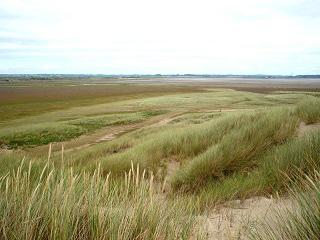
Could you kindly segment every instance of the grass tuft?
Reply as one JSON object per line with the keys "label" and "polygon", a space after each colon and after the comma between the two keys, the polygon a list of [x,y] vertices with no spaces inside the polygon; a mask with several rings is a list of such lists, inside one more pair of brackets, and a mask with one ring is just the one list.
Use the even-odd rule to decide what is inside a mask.
{"label": "grass tuft", "polygon": [[297,108],[297,113],[305,123],[309,124],[318,122],[319,120],[320,122],[320,98],[310,96],[306,98],[305,98],[300,102],[298,103]]}
{"label": "grass tuft", "polygon": [[0,177],[0,239],[7,239],[144,239],[190,239],[191,236],[195,236],[196,223],[192,215],[192,205],[178,199],[167,201],[158,197],[153,180],[145,178],[145,174],[138,175],[139,171],[133,168],[126,174],[124,178],[115,180],[109,175],[105,178],[101,176],[99,167],[92,175],[85,172],[75,173],[72,168],[64,169],[57,169],[49,162],[39,171],[34,171],[32,163],[26,166],[23,162],[18,168]]}

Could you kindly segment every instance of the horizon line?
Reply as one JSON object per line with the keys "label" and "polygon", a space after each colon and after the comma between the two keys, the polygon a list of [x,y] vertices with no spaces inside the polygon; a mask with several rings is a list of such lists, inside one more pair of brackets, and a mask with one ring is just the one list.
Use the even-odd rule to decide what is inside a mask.
{"label": "horizon line", "polygon": [[271,76],[269,77],[276,76],[288,77],[307,76],[315,76],[320,77],[320,73],[318,74],[234,74],[232,73],[228,74],[200,73],[202,74],[194,73],[169,73],[171,74],[153,73],[149,74],[143,73],[144,74],[136,73],[125,74],[117,73],[0,73],[0,76],[7,75],[7,76],[20,75],[72,75],[77,76],[75,75],[96,76],[210,76],[231,76],[235,77],[240,76]]}

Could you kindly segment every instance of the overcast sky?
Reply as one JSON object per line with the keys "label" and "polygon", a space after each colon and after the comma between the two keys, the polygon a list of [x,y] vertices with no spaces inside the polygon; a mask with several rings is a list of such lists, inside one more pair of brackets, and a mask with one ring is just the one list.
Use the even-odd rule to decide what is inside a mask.
{"label": "overcast sky", "polygon": [[0,0],[0,73],[60,73],[151,74],[159,73],[166,74],[189,73],[228,74],[320,74],[320,0],[156,0],[8,0]]}

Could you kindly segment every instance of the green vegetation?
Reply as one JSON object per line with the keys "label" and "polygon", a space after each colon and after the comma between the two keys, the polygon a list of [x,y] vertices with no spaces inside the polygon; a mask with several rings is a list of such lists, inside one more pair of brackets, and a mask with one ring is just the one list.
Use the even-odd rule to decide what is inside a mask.
{"label": "green vegetation", "polygon": [[[154,84],[149,86],[127,84],[85,85],[66,82],[24,84],[25,91],[14,84],[1,91],[6,95],[4,104],[0,103],[0,113],[9,113],[0,117],[0,239],[190,239],[202,237],[201,220],[205,212],[228,201],[263,196],[287,196],[289,186],[297,189],[293,196],[300,211],[296,214],[286,214],[275,220],[279,228],[254,228],[253,234],[259,239],[301,239],[307,236],[318,236],[319,212],[315,211],[319,206],[319,177],[309,180],[320,168],[320,113],[320,99],[318,93],[284,91],[259,93],[238,91],[207,86],[190,86]],[[49,157],[44,155],[49,143]],[[58,102],[65,102],[65,106],[57,106]],[[61,96],[54,95],[61,90]]]}
{"label": "green vegetation", "polygon": [[[51,142],[57,142],[71,139],[106,126],[132,123],[145,120],[159,114],[171,112],[192,112],[196,107],[198,111],[206,110],[237,109],[242,109],[293,104],[303,98],[305,94],[293,93],[268,95],[223,89],[206,89],[194,88],[193,93],[185,93],[173,94],[174,91],[186,92],[191,91],[190,87],[172,86],[150,86],[150,90],[146,90],[147,86],[115,85],[85,86],[81,85],[74,88],[69,83],[39,86],[27,85],[20,87],[16,86],[0,88],[2,92],[0,108],[0,144],[13,148],[20,146],[41,145]],[[219,112],[197,116],[185,116],[190,120],[189,124],[201,123],[219,116]],[[96,92],[96,96],[101,96],[105,93],[110,94],[103,98],[91,98]],[[150,97],[149,92],[160,95],[167,91],[167,95]],[[62,92],[57,99],[53,93]],[[65,101],[65,104],[58,104],[59,101]],[[143,91],[147,91],[146,95],[141,95]],[[131,91],[136,95],[131,98]],[[69,95],[73,97],[67,101]]]}
{"label": "green vegetation", "polygon": [[26,125],[19,127],[9,127],[0,133],[0,138],[3,144],[10,148],[14,148],[19,146],[38,145],[47,144],[51,142],[58,142],[74,138],[86,133],[89,133],[100,128],[108,126],[123,125],[140,122],[152,116],[155,116],[162,113],[161,111],[148,111],[144,112],[115,114],[91,117],[85,117],[73,120],[66,121]]}
{"label": "green vegetation", "polygon": [[298,104],[297,111],[298,115],[308,124],[314,123],[320,121],[320,98],[313,97],[309,97],[304,99]]}
{"label": "green vegetation", "polygon": [[[167,131],[159,132],[145,138],[147,139],[126,151],[100,159],[95,160],[99,163],[106,173],[110,171],[116,173],[130,169],[131,161],[135,164],[138,164],[144,168],[155,171],[161,165],[161,160],[165,160],[173,156],[175,160],[181,161],[188,158],[193,157],[205,150],[209,146],[218,141],[223,137],[224,132],[232,128],[236,127],[234,122],[223,119],[216,122],[209,122],[191,127],[186,132],[184,128],[171,129]],[[90,165],[95,169],[94,162],[90,161]],[[216,130],[217,128],[221,128],[220,135]],[[229,117],[230,120],[234,118]]]}
{"label": "green vegetation", "polygon": [[215,126],[215,136],[221,136],[219,142],[215,142],[208,147],[205,151],[189,161],[175,174],[172,185],[176,188],[184,188],[186,189],[195,188],[199,189],[200,186],[212,181],[223,179],[239,171],[248,171],[257,165],[257,158],[263,154],[267,149],[274,145],[283,143],[288,138],[294,134],[298,122],[296,118],[288,111],[280,109],[275,111],[254,113],[236,116],[232,116],[232,119],[224,119],[223,125],[233,123],[229,131],[225,127]]}
{"label": "green vegetation", "polygon": [[112,178],[102,178],[98,169],[93,175],[89,175],[84,172],[75,174],[71,169],[55,169],[49,161],[43,168],[33,166],[32,161],[25,167],[23,161],[17,169],[0,178],[0,214],[1,218],[0,225],[0,239],[7,239],[178,239],[189,239],[194,233],[195,227],[195,221],[192,215],[192,206],[186,202],[178,199],[167,202],[159,201],[154,193],[153,180],[146,180],[143,175],[139,177],[136,170],[131,169],[126,178],[121,181],[114,182]]}
{"label": "green vegetation", "polygon": [[294,183],[293,179],[297,177],[297,170],[304,174],[312,175],[315,170],[320,170],[320,130],[304,137],[292,139],[280,146],[273,147],[263,155],[256,161],[256,167],[250,171],[248,169],[244,169],[240,172],[234,174],[219,181],[209,183],[199,194],[202,205],[234,199],[245,198],[255,195],[267,195],[285,191],[289,183]]}
{"label": "green vegetation", "polygon": [[55,142],[73,138],[85,133],[85,129],[78,126],[72,126],[74,125],[69,126],[65,124],[57,123],[59,124],[52,124],[37,124],[25,127],[9,128],[1,132],[0,139],[1,137],[1,143],[9,148],[15,148],[19,146],[34,145],[38,145],[47,144],[51,142]]}

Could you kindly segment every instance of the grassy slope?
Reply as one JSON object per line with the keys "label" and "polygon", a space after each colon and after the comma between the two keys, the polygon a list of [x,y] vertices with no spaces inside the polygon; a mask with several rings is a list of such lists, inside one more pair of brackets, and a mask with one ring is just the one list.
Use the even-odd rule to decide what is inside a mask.
{"label": "grassy slope", "polygon": [[[98,145],[71,155],[74,164],[94,170],[99,162],[106,175],[110,171],[114,173],[120,173],[129,169],[132,162],[146,168],[155,171],[173,159],[182,162],[182,167],[176,172],[171,181],[175,189],[200,192],[200,198],[205,202],[209,199],[213,201],[249,196],[253,194],[262,194],[274,192],[281,189],[285,184],[286,177],[279,172],[290,174],[285,169],[307,166],[307,158],[317,162],[318,134],[297,139],[294,137],[299,120],[307,121],[301,114],[300,110],[301,106],[307,111],[313,111],[312,108],[317,107],[318,99],[310,97],[307,102],[299,104],[297,109],[276,108],[272,110],[264,110],[255,112],[237,113],[226,113],[212,120],[191,126],[187,125],[172,124],[166,132],[164,127],[152,133],[132,133],[109,143]],[[310,172],[310,167],[305,170]],[[147,129],[143,131],[151,131]]]}
{"label": "grassy slope", "polygon": [[307,135],[299,139],[293,139],[280,146],[272,148],[260,158],[256,168],[250,171],[244,171],[236,173],[220,181],[213,181],[209,183],[200,191],[199,196],[203,205],[210,203],[220,202],[232,199],[247,198],[256,195],[268,195],[284,191],[288,185],[291,178],[297,177],[297,171],[310,175],[315,169],[320,170],[320,151],[320,130],[310,135]]}
{"label": "grassy slope", "polygon": [[[202,205],[233,199],[246,198],[255,195],[273,194],[277,192],[283,192],[290,182],[292,183],[292,178],[297,178],[297,172],[309,175],[315,170],[319,171],[320,167],[320,129],[299,138],[289,138],[279,146],[273,146],[253,160],[256,167],[251,169],[243,168],[236,172],[217,181],[211,181],[202,189],[200,189],[199,197]],[[311,111],[316,111],[312,108],[318,108],[320,101],[315,98],[311,98],[303,104],[305,105],[299,105],[295,114],[300,116],[300,107],[303,106],[306,112]],[[307,121],[304,117],[302,121]]]}
{"label": "grassy slope", "polygon": [[[129,141],[132,147],[127,150],[120,153],[94,159],[91,158],[90,164],[94,164],[93,160],[100,163],[105,170],[116,172],[130,168],[131,161],[154,170],[160,165],[162,160],[173,158],[177,161],[187,161],[197,156],[201,153],[206,154],[205,151],[211,152],[210,147],[225,139],[224,142],[233,141],[225,137],[230,133],[230,138],[234,138],[233,134],[242,136],[243,131],[254,134],[255,129],[241,129],[246,126],[250,126],[248,122],[254,122],[266,113],[264,112],[250,113],[229,113],[213,120],[208,121],[202,124],[198,124],[191,127],[172,127],[167,130],[151,133],[144,137],[143,141],[139,141],[133,145],[132,140],[126,136],[108,144],[103,144],[106,150],[110,145],[110,149],[116,150],[120,146],[127,146]],[[270,126],[271,129],[266,129],[265,135],[271,134],[267,131],[275,131],[283,126],[288,128],[289,133],[284,130],[274,133],[274,142],[280,142],[285,138],[287,134],[292,134],[298,121],[294,118],[290,118],[290,114],[286,112],[279,116],[276,114],[282,110],[278,110],[271,116],[260,120],[255,127],[256,128],[270,120],[274,120],[275,124]],[[81,158],[85,161],[80,151],[76,156],[72,156],[73,159]],[[281,116],[291,120],[285,124],[282,124]],[[264,138],[259,141],[262,143]],[[244,137],[249,139],[249,136]]]}
{"label": "grassy slope", "polygon": [[[235,116],[234,119],[236,126],[229,133],[218,127],[215,129],[216,133],[222,135],[221,141],[211,146],[203,153],[192,159],[179,170],[174,177],[172,185],[176,188],[198,188],[208,182],[223,179],[239,171],[247,171],[256,166],[258,157],[269,148],[275,145],[280,144],[293,135],[297,126],[298,121],[289,110],[278,109],[267,112],[263,112],[240,116]],[[230,120],[225,121],[230,123]]]}

